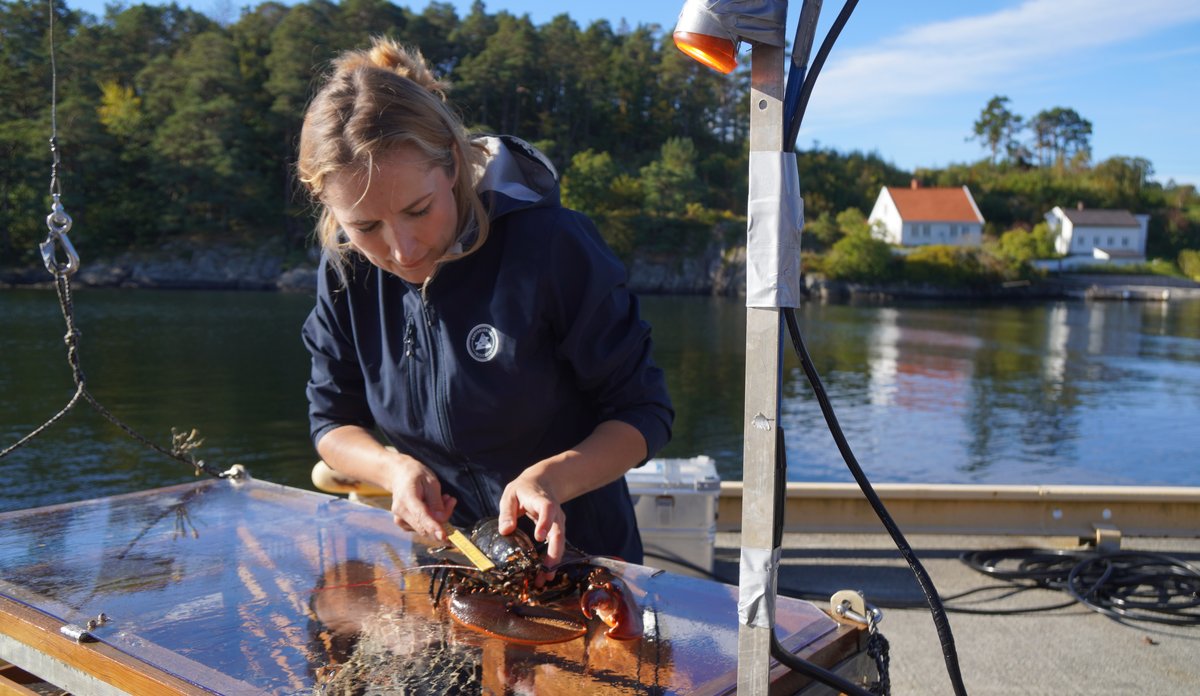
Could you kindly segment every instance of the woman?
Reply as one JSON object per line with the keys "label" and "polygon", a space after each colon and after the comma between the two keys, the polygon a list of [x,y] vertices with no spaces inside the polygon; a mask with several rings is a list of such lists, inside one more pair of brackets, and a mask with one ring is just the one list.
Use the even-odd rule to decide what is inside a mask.
{"label": "woman", "polygon": [[302,332],[313,361],[308,391],[312,436],[319,454],[333,469],[390,490],[394,519],[401,528],[445,540],[444,522],[465,526],[482,517],[498,515],[502,533],[511,533],[521,516],[533,520],[535,540],[546,542],[546,565],[559,563],[567,541],[585,551],[641,563],[643,551],[623,473],[649,458],[668,441],[673,415],[661,370],[652,363],[650,329],[639,317],[636,299],[624,287],[625,271],[586,217],[560,206],[554,168],[538,151],[514,137],[471,138],[445,102],[444,91],[418,53],[381,38],[368,50],[344,54],[306,112],[297,169],[321,211],[318,233],[324,249],[317,302]]}

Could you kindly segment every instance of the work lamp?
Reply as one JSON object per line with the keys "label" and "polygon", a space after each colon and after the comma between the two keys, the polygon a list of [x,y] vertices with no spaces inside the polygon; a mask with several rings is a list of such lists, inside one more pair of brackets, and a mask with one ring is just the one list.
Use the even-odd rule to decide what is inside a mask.
{"label": "work lamp", "polygon": [[673,35],[676,46],[683,52],[704,65],[726,74],[732,72],[737,65],[737,49],[742,40],[783,48],[785,41],[783,27],[787,12],[787,2],[782,0],[686,0],[679,16]]}
{"label": "work lamp", "polygon": [[679,50],[706,66],[725,74],[732,72],[737,65],[737,51],[739,43],[723,25],[705,0],[687,0],[682,8],[673,35],[674,41]]}

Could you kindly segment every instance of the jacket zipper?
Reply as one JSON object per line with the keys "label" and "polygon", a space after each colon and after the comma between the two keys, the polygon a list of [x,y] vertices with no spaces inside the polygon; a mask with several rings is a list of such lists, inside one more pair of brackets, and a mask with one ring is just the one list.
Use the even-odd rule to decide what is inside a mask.
{"label": "jacket zipper", "polygon": [[417,403],[418,387],[418,368],[414,363],[416,335],[416,321],[410,316],[407,321],[404,339],[404,356],[408,363],[407,374],[408,397],[410,406]]}
{"label": "jacket zipper", "polygon": [[[449,387],[444,382],[440,356],[436,344],[437,333],[435,323],[436,311],[429,302],[427,293],[432,276],[422,285],[420,295],[423,315],[425,320],[428,350],[430,358],[430,367],[433,380],[433,390],[438,426],[447,449],[453,451],[454,447],[449,424],[448,402],[449,398]],[[486,496],[476,473],[465,458],[456,457],[467,474],[473,488],[480,509],[490,515],[498,514],[495,504]]]}

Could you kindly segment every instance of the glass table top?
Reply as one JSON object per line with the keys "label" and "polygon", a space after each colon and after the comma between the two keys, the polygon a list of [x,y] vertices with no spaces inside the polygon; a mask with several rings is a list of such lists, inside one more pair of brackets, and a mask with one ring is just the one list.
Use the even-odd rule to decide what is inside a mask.
{"label": "glass table top", "polygon": [[[78,503],[0,514],[0,594],[63,622],[82,626],[102,614],[108,619],[91,630],[93,637],[144,663],[210,691],[224,694],[555,693],[723,693],[735,685],[737,661],[737,587],[613,561],[603,561],[625,581],[641,612],[646,631],[641,639],[621,642],[607,637],[595,621],[583,637],[553,645],[521,646],[464,627],[451,620],[429,591],[434,565],[465,560],[449,551],[431,548],[394,525],[389,512],[331,496],[257,481],[208,481]],[[812,604],[780,597],[777,603],[777,632],[787,648],[798,651],[834,631],[837,625]]]}

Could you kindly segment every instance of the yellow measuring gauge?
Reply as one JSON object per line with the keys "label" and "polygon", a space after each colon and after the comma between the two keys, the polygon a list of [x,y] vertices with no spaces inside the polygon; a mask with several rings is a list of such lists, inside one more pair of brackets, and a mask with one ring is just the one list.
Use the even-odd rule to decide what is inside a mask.
{"label": "yellow measuring gauge", "polygon": [[447,523],[443,526],[449,542],[467,557],[475,567],[482,571],[486,571],[496,568],[494,562],[490,559],[460,530]]}

